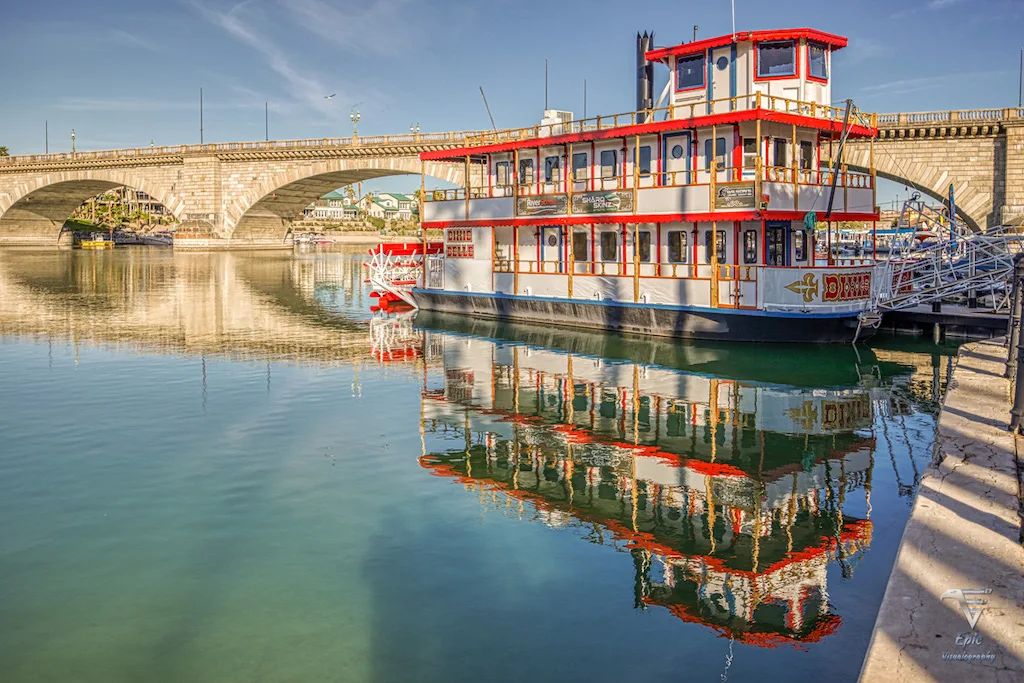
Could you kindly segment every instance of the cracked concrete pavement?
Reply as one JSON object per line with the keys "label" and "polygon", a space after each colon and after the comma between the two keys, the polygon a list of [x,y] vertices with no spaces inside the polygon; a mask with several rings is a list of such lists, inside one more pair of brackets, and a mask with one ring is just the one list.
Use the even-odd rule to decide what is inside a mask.
{"label": "cracked concrete pavement", "polygon": [[[1007,431],[1010,405],[1009,382],[1002,377],[1006,351],[998,339],[963,345],[939,418],[934,461],[923,476],[879,612],[860,676],[861,683],[895,683],[926,681],[994,681],[999,683],[1024,682],[1024,550],[1020,543],[1020,487],[1017,469],[1017,450],[1024,448],[1024,438],[1016,438]],[[987,600],[973,631],[957,599],[941,597],[947,590],[958,589],[991,589],[991,594],[966,597]],[[975,660],[949,659],[950,654]]]}

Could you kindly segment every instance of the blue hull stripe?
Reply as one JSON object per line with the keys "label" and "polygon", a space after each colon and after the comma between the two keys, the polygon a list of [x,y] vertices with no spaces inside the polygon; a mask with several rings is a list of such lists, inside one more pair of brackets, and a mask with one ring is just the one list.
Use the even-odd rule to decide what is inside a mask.
{"label": "blue hull stripe", "polygon": [[444,290],[414,288],[412,292],[414,297],[418,294],[430,296],[439,296],[469,298],[484,298],[514,301],[526,301],[562,303],[591,306],[614,307],[665,310],[706,314],[718,314],[760,317],[811,319],[856,318],[859,312],[825,312],[807,313],[796,311],[772,311],[720,308],[695,306],[625,302],[617,301],[601,301],[520,295],[515,296],[503,294],[478,292],[460,292]]}

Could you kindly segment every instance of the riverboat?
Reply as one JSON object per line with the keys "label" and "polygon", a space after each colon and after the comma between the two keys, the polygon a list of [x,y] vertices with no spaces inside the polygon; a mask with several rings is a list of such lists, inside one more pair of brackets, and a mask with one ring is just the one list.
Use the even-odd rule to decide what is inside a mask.
{"label": "riverboat", "polygon": [[[848,45],[845,37],[807,28],[742,32],[668,47],[653,47],[653,36],[638,34],[636,111],[575,121],[571,113],[547,109],[541,124],[514,130],[497,130],[469,138],[458,148],[422,152],[421,161],[461,166],[465,181],[456,189],[428,191],[421,181],[422,228],[444,231],[443,253],[425,256],[422,277],[404,292],[419,309],[698,339],[794,342],[839,342],[865,335],[864,323],[877,324],[872,294],[881,279],[873,258],[844,258],[826,244],[824,260],[815,258],[815,221],[878,221],[872,141],[871,168],[853,171],[841,161],[847,139],[877,136],[877,116],[859,111],[849,101],[843,108],[832,107],[832,53]],[[654,101],[654,66],[668,67],[668,84]],[[387,272],[374,280],[387,290]]]}

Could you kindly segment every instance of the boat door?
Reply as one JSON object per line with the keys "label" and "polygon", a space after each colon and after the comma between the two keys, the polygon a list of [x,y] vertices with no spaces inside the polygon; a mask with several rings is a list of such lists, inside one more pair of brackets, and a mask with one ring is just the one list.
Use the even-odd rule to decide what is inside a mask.
{"label": "boat door", "polygon": [[790,223],[785,221],[770,221],[766,223],[766,229],[768,246],[767,255],[768,256],[767,265],[772,266],[786,266],[790,265],[788,242],[790,227]]}
{"label": "boat door", "polygon": [[729,99],[735,92],[733,47],[731,45],[711,50],[709,56],[707,80],[708,84],[708,99],[715,102],[709,105],[709,113],[726,113],[732,110],[732,104]]}
{"label": "boat door", "polygon": [[660,185],[669,186],[689,185],[693,179],[690,174],[691,168],[691,132],[686,132],[665,134],[663,138],[661,158],[663,159],[663,171]]}
{"label": "boat door", "polygon": [[563,248],[563,229],[559,226],[547,226],[539,228],[539,243],[540,257],[539,272],[546,273],[557,273],[562,272]]}

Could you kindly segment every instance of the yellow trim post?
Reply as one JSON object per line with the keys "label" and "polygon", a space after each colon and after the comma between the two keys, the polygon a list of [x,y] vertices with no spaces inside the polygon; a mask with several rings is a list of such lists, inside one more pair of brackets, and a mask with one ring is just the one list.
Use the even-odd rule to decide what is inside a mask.
{"label": "yellow trim post", "polygon": [[633,223],[633,259],[634,303],[639,303],[640,287],[640,266],[639,243],[639,223]]}
{"label": "yellow trim post", "polygon": [[793,179],[792,179],[794,194],[794,210],[799,210],[799,165],[797,135],[797,127],[793,123],[792,130],[792,153],[793,157],[792,164]]}
{"label": "yellow trim post", "polygon": [[711,226],[711,266],[712,270],[711,289],[711,306],[716,309],[719,305],[719,263],[717,251],[717,221],[712,221]]}
{"label": "yellow trim post", "polygon": [[471,170],[470,161],[470,155],[465,155],[465,185],[464,189],[465,201],[465,219],[469,221],[470,213],[470,198],[471,178],[470,174]]}

